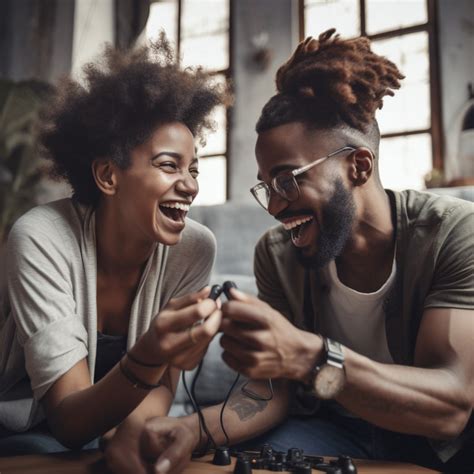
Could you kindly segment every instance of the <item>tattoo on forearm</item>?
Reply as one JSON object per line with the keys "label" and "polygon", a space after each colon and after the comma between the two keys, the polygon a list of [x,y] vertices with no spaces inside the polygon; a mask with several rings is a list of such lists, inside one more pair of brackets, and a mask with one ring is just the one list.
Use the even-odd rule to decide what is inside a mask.
{"label": "tattoo on forearm", "polygon": [[254,417],[257,413],[261,412],[265,409],[268,403],[267,401],[253,399],[246,396],[240,392],[238,392],[229,400],[228,405],[231,410],[237,413],[238,416],[241,421],[246,421]]}

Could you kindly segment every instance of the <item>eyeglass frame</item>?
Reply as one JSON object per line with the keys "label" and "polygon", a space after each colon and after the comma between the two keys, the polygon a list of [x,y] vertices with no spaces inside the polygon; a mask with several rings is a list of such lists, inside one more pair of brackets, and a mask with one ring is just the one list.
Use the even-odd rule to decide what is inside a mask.
{"label": "eyeglass frame", "polygon": [[[293,202],[299,198],[300,194],[300,189],[295,177],[302,174],[331,157],[346,151],[356,151],[357,148],[349,145],[343,147],[321,158],[319,158],[314,161],[299,168],[294,169],[283,173],[287,174],[291,174],[295,188],[297,191],[297,198],[291,199],[285,196],[278,190],[276,185],[277,179],[283,175],[282,173],[275,176],[270,182],[270,186],[262,181],[253,186],[250,190],[251,193],[258,203],[268,212],[268,205],[270,198],[270,191],[271,189],[282,198],[289,202]],[[267,207],[264,206],[257,196],[257,190],[265,187],[268,196]]]}

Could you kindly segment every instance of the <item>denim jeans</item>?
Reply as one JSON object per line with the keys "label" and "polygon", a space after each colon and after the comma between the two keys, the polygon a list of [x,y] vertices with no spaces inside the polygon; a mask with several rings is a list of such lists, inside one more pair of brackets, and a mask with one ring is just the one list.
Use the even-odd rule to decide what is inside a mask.
{"label": "denim jeans", "polygon": [[331,412],[322,414],[315,417],[290,417],[284,422],[268,432],[258,437],[239,445],[237,449],[253,449],[267,443],[272,445],[273,449],[279,451],[285,451],[294,447],[303,449],[306,454],[329,456],[347,455],[354,458],[404,462],[416,464],[440,471],[457,473],[472,473],[474,469],[474,451],[465,452],[445,465],[438,459],[425,438],[417,436],[393,432],[375,426],[361,419],[353,418]]}
{"label": "denim jeans", "polygon": [[[63,445],[52,435],[44,424],[40,426],[23,433],[18,433],[8,432],[4,430],[0,432],[0,456],[8,456],[53,453],[71,451]],[[88,449],[94,449],[98,448],[98,438],[81,447],[83,450]]]}

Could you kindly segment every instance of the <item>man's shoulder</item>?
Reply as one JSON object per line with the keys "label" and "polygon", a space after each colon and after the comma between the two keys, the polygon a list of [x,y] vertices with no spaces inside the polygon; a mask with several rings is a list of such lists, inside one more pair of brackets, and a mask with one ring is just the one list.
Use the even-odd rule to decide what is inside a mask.
{"label": "man's shoulder", "polygon": [[474,203],[448,195],[440,195],[424,191],[406,190],[396,193],[394,193],[399,202],[400,207],[406,218],[408,225],[423,226],[438,225],[441,223],[446,223],[453,220],[457,220],[472,216],[474,208]]}
{"label": "man's shoulder", "polygon": [[289,232],[284,229],[283,225],[279,224],[267,230],[260,238],[257,243],[257,249],[264,247],[273,252],[283,251],[285,249],[291,246],[291,237]]}

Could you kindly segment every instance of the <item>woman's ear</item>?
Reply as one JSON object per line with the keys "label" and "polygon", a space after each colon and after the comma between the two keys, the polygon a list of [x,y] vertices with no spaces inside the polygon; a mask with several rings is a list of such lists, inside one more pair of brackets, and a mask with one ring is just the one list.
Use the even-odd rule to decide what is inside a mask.
{"label": "woman's ear", "polygon": [[375,162],[374,163],[375,158],[373,154],[369,149],[364,147],[359,147],[351,156],[351,165],[349,175],[349,177],[352,182],[354,186],[360,186],[364,184],[368,181],[372,174],[374,170]]}
{"label": "woman's ear", "polygon": [[117,179],[114,164],[110,160],[104,159],[96,159],[92,164],[92,171],[97,187],[106,195],[110,196],[115,194],[117,187]]}

